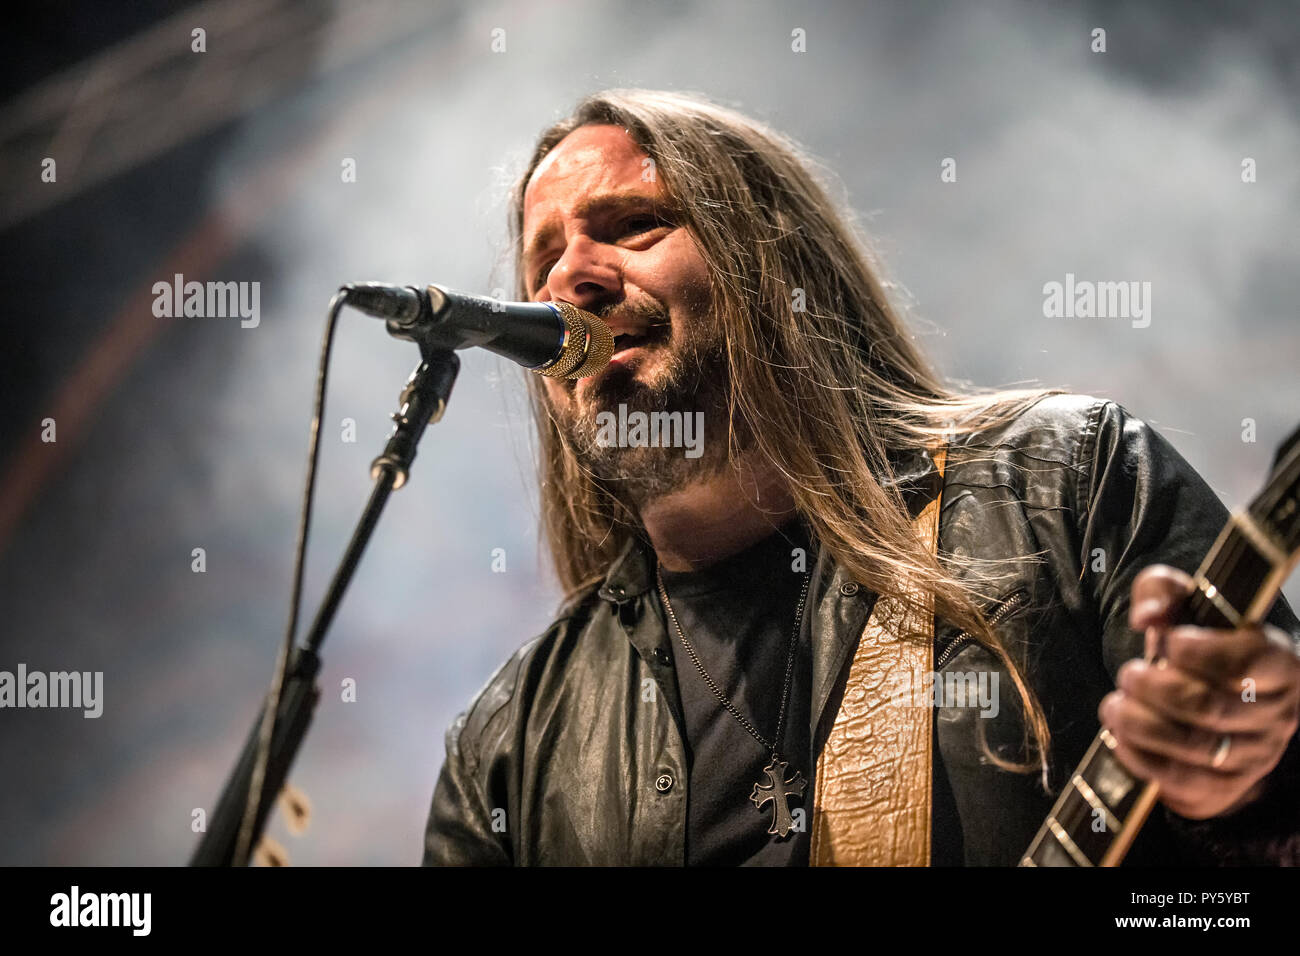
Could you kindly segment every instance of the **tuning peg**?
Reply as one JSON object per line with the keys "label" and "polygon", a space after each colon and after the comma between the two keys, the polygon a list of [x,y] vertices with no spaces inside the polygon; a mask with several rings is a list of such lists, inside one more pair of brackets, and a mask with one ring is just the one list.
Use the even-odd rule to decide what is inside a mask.
{"label": "tuning peg", "polygon": [[306,794],[300,789],[287,781],[279,794],[278,802],[284,815],[287,827],[290,833],[295,836],[301,835],[307,828],[310,822],[311,806]]}
{"label": "tuning peg", "polygon": [[284,847],[276,841],[268,836],[264,835],[252,854],[252,862],[254,866],[280,867],[289,866],[288,854]]}

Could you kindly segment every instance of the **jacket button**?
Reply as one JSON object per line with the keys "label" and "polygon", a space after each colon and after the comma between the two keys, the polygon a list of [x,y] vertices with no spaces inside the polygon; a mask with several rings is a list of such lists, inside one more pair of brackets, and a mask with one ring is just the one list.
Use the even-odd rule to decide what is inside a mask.
{"label": "jacket button", "polygon": [[661,647],[656,647],[654,651],[654,656],[657,663],[661,665],[666,666],[671,663],[671,658],[668,652]]}
{"label": "jacket button", "polygon": [[843,583],[840,587],[840,594],[847,597],[851,597],[855,595],[859,592],[860,588],[859,584],[852,581]]}
{"label": "jacket button", "polygon": [[666,793],[673,787],[674,779],[670,774],[665,773],[658,776],[655,782],[655,786],[658,791],[662,793]]}

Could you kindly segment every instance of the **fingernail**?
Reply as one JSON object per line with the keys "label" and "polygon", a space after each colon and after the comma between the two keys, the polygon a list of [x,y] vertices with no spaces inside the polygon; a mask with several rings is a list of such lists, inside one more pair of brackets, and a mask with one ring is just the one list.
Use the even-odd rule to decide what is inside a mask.
{"label": "fingernail", "polygon": [[1132,609],[1130,617],[1132,626],[1136,629],[1144,622],[1162,615],[1165,608],[1165,602],[1158,599],[1149,599],[1135,605]]}
{"label": "fingernail", "polygon": [[1136,668],[1142,666],[1140,662],[1134,661],[1129,661],[1120,668],[1117,679],[1117,686],[1126,691],[1132,691],[1131,685],[1135,678],[1134,673]]}

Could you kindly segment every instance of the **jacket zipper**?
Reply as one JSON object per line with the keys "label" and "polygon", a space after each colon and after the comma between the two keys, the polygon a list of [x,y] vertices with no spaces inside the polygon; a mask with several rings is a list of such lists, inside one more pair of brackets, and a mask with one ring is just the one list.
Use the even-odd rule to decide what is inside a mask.
{"label": "jacket zipper", "polygon": [[[996,604],[996,610],[987,618],[991,627],[997,625],[1027,601],[1028,597],[1026,589],[1021,588]],[[934,666],[934,670],[938,671],[951,658],[958,648],[971,643],[975,640],[968,632],[964,630],[955,636],[941,654]]]}

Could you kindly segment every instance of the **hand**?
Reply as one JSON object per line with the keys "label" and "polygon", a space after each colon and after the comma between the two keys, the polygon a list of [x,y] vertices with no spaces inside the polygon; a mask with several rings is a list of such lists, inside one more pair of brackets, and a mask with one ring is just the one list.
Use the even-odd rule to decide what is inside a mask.
{"label": "hand", "polygon": [[1117,690],[1103,698],[1098,717],[1117,741],[1116,756],[1133,774],[1160,785],[1159,798],[1175,812],[1190,819],[1204,819],[1240,809],[1262,793],[1264,777],[1278,764],[1300,721],[1300,659],[1288,634],[1273,625],[1226,630],[1172,624],[1193,587],[1191,576],[1163,564],[1145,568],[1134,580],[1129,623],[1134,630],[1145,630],[1147,661],[1131,660],[1119,668]]}

